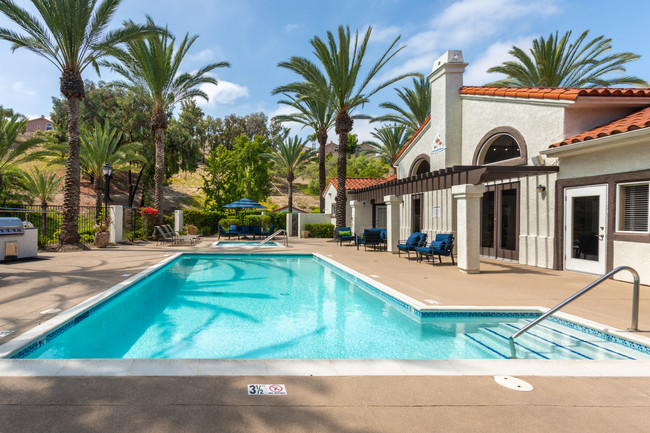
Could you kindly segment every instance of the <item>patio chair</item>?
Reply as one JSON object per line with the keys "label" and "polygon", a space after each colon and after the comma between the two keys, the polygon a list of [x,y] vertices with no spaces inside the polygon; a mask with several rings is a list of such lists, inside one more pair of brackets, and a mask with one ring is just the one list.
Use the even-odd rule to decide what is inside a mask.
{"label": "patio chair", "polygon": [[261,235],[265,238],[269,236],[274,233],[275,226],[272,224],[267,231],[262,231]]}
{"label": "patio chair", "polygon": [[453,234],[437,234],[435,239],[429,246],[417,248],[416,253],[420,262],[424,256],[431,256],[432,265],[435,265],[435,257],[437,254],[440,264],[441,262],[441,256],[450,256],[452,261],[452,265],[455,265],[453,254],[454,239]]}
{"label": "patio chair", "polygon": [[360,237],[357,241],[357,250],[359,245],[364,245],[364,250],[367,251],[367,247],[370,246],[374,249],[381,248],[382,241],[380,235],[380,229],[365,229],[364,232],[363,237]]}
{"label": "patio chair", "polygon": [[155,230],[157,231],[159,235],[157,239],[157,245],[167,242],[173,245],[176,243],[174,237],[169,234],[160,226],[155,226]]}
{"label": "patio chair", "polygon": [[[228,237],[229,240],[231,236],[237,236],[238,234],[237,226],[235,225],[230,225],[231,229],[230,230],[226,230],[220,225],[218,225],[218,236],[220,239],[221,235],[223,235]],[[233,226],[236,229],[232,230]]]}
{"label": "patio chair", "polygon": [[252,225],[254,226],[249,226],[249,234],[255,239],[256,236],[262,237],[262,231],[260,226],[258,225]]}
{"label": "patio chair", "polygon": [[163,225],[159,227],[164,232],[172,239],[173,243],[179,244],[183,242],[189,242],[192,246],[199,237],[196,235],[180,235],[176,232],[168,225]]}
{"label": "patio chair", "polygon": [[196,243],[199,239],[200,235],[180,235],[177,231],[173,230],[171,226],[167,224],[167,225],[160,226],[165,230],[166,230],[168,234],[172,234],[173,238],[177,239],[177,242],[182,242],[186,240],[189,240],[191,244],[192,244]]}
{"label": "patio chair", "polygon": [[398,253],[398,258],[403,251],[407,252],[408,259],[410,260],[410,251],[416,252],[417,248],[423,247],[426,243],[427,235],[423,233],[417,232],[412,233],[407,240],[400,240],[397,245]]}
{"label": "patio chair", "polygon": [[387,229],[379,229],[380,231],[380,241],[383,246],[383,248],[386,252],[387,248]]}
{"label": "patio chair", "polygon": [[356,237],[352,235],[350,227],[338,227],[336,228],[337,234],[337,242],[338,242],[341,247],[343,242],[344,241],[355,241]]}

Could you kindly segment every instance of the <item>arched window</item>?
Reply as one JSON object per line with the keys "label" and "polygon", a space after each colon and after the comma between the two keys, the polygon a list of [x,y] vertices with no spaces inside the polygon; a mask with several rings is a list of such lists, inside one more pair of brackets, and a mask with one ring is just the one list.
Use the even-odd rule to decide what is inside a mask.
{"label": "arched window", "polygon": [[515,139],[509,134],[500,134],[491,138],[484,146],[481,161],[482,164],[489,164],[515,158],[519,158],[521,154],[519,145]]}
{"label": "arched window", "polygon": [[431,172],[430,163],[427,155],[421,155],[417,157],[410,170],[410,176],[415,176],[421,174]]}
{"label": "arched window", "polygon": [[513,128],[504,127],[494,129],[486,134],[481,140],[475,151],[473,164],[477,165],[526,165],[527,161],[527,149],[522,135]]}

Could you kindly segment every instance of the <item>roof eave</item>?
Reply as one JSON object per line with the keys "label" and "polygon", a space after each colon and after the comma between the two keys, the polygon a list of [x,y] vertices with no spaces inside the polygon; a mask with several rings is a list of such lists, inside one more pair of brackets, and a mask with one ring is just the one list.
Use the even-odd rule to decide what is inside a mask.
{"label": "roof eave", "polygon": [[647,142],[650,137],[650,127],[647,127],[631,131],[623,132],[607,136],[550,148],[539,152],[549,157],[558,158],[584,154],[635,144],[639,142]]}

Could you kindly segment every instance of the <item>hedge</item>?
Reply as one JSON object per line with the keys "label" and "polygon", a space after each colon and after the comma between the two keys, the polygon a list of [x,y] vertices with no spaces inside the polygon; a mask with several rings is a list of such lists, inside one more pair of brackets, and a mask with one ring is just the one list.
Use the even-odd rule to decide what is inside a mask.
{"label": "hedge", "polygon": [[331,238],[334,230],[334,225],[330,223],[322,223],[318,224],[305,224],[305,230],[309,232],[309,237],[318,238]]}
{"label": "hedge", "polygon": [[191,224],[197,227],[200,234],[205,235],[210,235],[218,233],[218,225],[220,220],[226,216],[226,213],[215,211],[210,211],[195,209],[187,209],[183,211],[184,224]]}

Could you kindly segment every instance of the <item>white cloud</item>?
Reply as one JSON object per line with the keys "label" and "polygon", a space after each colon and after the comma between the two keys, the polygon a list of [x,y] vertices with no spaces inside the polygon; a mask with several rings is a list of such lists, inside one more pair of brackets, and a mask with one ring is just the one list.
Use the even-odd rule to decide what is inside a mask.
{"label": "white cloud", "polygon": [[514,45],[526,51],[532,46],[533,37],[531,36],[512,41],[497,42],[489,46],[483,55],[469,65],[464,76],[464,84],[469,85],[481,85],[501,79],[506,77],[500,74],[486,72],[491,67],[499,65],[508,60],[513,58],[508,52]]}
{"label": "white cloud", "polygon": [[558,11],[555,1],[541,2],[531,2],[527,0],[459,0],[449,6],[431,19],[426,29],[411,36],[406,42],[407,47],[403,52],[401,65],[387,73],[388,77],[396,74],[415,71],[426,72],[430,71],[434,60],[445,51],[452,49],[462,49],[475,44],[479,44],[490,38],[495,38],[502,34],[509,34],[519,22],[551,15]]}
{"label": "white cloud", "polygon": [[211,60],[215,59],[215,54],[213,50],[209,49],[205,49],[194,55],[188,55],[187,58],[189,61],[206,62],[213,61]]}
{"label": "white cloud", "polygon": [[[287,128],[291,129],[291,135],[298,135],[304,138],[313,133],[313,131],[308,128],[303,128],[303,125],[295,122],[283,122],[282,125]],[[284,104],[277,104],[277,108],[270,113],[269,118],[271,119],[276,116],[281,115],[286,115],[290,114],[297,113],[297,110],[288,105]]]}
{"label": "white cloud", "polygon": [[289,33],[296,29],[297,29],[301,26],[298,24],[294,24],[290,23],[290,24],[285,25],[284,29],[286,33]]}
{"label": "white cloud", "polygon": [[27,96],[32,97],[37,95],[37,92],[33,89],[27,86],[24,82],[21,81],[17,81],[13,83],[12,88],[14,92],[23,95]]}
{"label": "white cloud", "polygon": [[199,106],[210,108],[214,108],[217,103],[222,104],[233,104],[237,99],[249,96],[248,88],[232,82],[221,80],[220,79],[217,86],[210,84],[204,84],[200,86],[200,89],[208,95],[209,100],[207,101],[201,98],[197,99],[196,101]]}
{"label": "white cloud", "polygon": [[378,26],[373,26],[373,28],[370,41],[375,42],[381,42],[388,41],[392,42],[400,33],[400,27],[393,25],[386,27],[380,26],[376,25]]}

